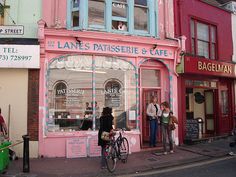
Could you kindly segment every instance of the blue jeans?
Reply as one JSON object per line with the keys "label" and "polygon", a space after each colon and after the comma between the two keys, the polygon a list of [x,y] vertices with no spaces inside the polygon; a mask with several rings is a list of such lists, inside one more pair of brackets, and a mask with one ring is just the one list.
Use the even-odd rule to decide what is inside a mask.
{"label": "blue jeans", "polygon": [[152,119],[154,120],[150,120],[150,146],[156,146],[156,139],[158,127],[158,123],[156,119]]}

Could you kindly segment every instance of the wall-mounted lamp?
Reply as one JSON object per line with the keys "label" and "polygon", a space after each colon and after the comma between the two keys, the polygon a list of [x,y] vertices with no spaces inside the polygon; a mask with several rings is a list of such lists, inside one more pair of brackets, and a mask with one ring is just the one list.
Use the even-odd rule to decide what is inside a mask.
{"label": "wall-mounted lamp", "polygon": [[75,39],[80,45],[82,41],[77,37],[75,37]]}
{"label": "wall-mounted lamp", "polygon": [[157,48],[158,45],[156,44],[154,44],[152,50],[153,48],[153,50]]}
{"label": "wall-mounted lamp", "polygon": [[180,53],[180,56],[184,56],[185,54],[184,50],[183,52],[182,50]]}

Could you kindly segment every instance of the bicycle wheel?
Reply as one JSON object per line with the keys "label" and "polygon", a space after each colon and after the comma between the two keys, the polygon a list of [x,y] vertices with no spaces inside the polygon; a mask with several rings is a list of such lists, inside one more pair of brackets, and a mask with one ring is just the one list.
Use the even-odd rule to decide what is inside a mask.
{"label": "bicycle wheel", "polygon": [[128,158],[129,152],[129,145],[128,141],[124,136],[121,140],[120,147],[119,146],[120,150],[120,154],[121,160],[123,163],[126,163]]}
{"label": "bicycle wheel", "polygon": [[113,146],[111,145],[110,145],[106,147],[106,152],[105,159],[108,171],[112,173],[113,172],[115,171],[117,160],[116,156],[116,152]]}

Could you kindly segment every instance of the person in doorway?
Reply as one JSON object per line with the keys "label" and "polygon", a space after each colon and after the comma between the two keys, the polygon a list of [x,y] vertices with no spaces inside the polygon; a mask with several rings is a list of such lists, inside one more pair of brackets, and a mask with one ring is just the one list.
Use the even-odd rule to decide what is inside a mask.
{"label": "person in doorway", "polygon": [[5,123],[4,119],[1,113],[1,107],[0,109],[0,135],[4,135],[2,136],[7,137],[7,127]]}
{"label": "person in doorway", "polygon": [[158,128],[158,117],[161,116],[161,111],[160,107],[157,103],[157,97],[153,96],[152,98],[152,102],[147,106],[147,116],[150,123],[150,139],[149,146],[151,147],[155,147],[156,145],[157,134]]}
{"label": "person in doorway", "polygon": [[173,148],[173,146],[172,131],[169,126],[169,125],[171,114],[170,107],[168,102],[165,102],[161,103],[162,114],[161,115],[161,126],[163,142],[164,155],[168,154],[167,153],[167,137],[169,141],[170,150],[170,153],[174,153]]}
{"label": "person in doorway", "polygon": [[111,132],[113,128],[113,121],[114,117],[112,115],[112,108],[106,107],[104,108],[103,109],[102,116],[100,118],[100,128],[98,134],[98,145],[101,146],[101,167],[102,169],[106,168],[105,161],[105,148],[108,142],[109,141],[105,141],[101,139],[102,132]]}

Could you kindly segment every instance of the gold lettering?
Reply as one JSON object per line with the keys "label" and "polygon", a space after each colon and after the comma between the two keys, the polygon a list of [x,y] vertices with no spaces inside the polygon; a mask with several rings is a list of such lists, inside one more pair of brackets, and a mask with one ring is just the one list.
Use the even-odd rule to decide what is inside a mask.
{"label": "gold lettering", "polygon": [[207,63],[200,61],[198,61],[198,70],[203,70],[211,72],[221,72],[229,74],[232,74],[232,66],[223,65],[221,64]]}
{"label": "gold lettering", "polygon": [[211,63],[208,63],[207,66],[207,71],[211,71]]}
{"label": "gold lettering", "polygon": [[215,64],[212,64],[212,71],[215,71]]}
{"label": "gold lettering", "polygon": [[202,62],[200,61],[198,61],[198,70],[202,70]]}
{"label": "gold lettering", "polygon": [[229,74],[232,74],[232,67],[230,66],[228,66],[229,72]]}
{"label": "gold lettering", "polygon": [[226,73],[227,73],[227,67],[222,65],[223,67],[223,72]]}
{"label": "gold lettering", "polygon": [[206,63],[203,63],[203,70],[207,70],[207,68]]}

